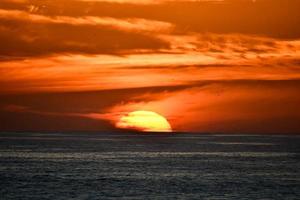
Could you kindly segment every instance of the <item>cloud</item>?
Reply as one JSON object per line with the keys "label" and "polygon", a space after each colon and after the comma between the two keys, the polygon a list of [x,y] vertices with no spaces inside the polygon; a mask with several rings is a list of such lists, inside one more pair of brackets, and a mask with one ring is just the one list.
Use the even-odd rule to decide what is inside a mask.
{"label": "cloud", "polygon": [[[127,50],[119,50],[120,55],[105,55],[101,54],[91,55],[74,54],[49,56],[45,57],[16,60],[4,59],[1,64],[0,71],[2,75],[0,91],[5,92],[54,91],[74,91],[114,89],[188,84],[192,82],[212,80],[292,80],[300,78],[299,64],[300,54],[300,42],[296,40],[279,40],[267,38],[241,35],[195,34],[191,33],[190,35],[178,36],[158,35],[161,41],[166,44],[166,48],[161,48],[156,52],[148,51],[133,47]],[[105,42],[101,45],[105,48]],[[68,47],[64,50],[68,53]],[[137,38],[133,39],[137,43]]]}
{"label": "cloud", "polygon": [[25,11],[0,9],[0,40],[3,44],[0,49],[0,54],[3,59],[12,59],[20,57],[37,56],[59,53],[85,53],[94,54],[98,53],[107,54],[118,54],[118,52],[134,49],[143,49],[155,51],[160,48],[165,47],[167,44],[157,38],[150,36],[150,34],[157,33],[165,33],[171,31],[173,26],[169,23],[158,21],[135,18],[125,19],[120,19],[108,17],[102,17],[88,16],[80,17],[58,16],[52,17],[35,14],[31,14]]}
{"label": "cloud", "polygon": [[[39,130],[43,127],[50,127],[36,122],[41,120],[45,121],[58,119],[68,123],[67,127],[71,127],[77,130],[82,130],[83,124],[95,123],[87,130],[98,128],[104,130],[96,124],[106,124],[105,129],[111,131],[120,118],[130,112],[138,110],[148,110],[160,113],[166,117],[176,131],[191,131],[221,133],[298,133],[300,129],[299,122],[300,116],[297,108],[300,100],[300,96],[298,92],[300,85],[300,80],[294,80],[260,81],[254,80],[235,80],[231,81],[210,81],[178,87],[136,88],[132,89],[86,92],[60,93],[29,94],[23,95],[1,95],[0,104],[2,108],[0,112],[0,119],[4,119],[5,124],[1,123],[0,129],[3,130],[4,125],[8,129],[24,127],[24,124],[19,124],[16,120],[21,119],[29,124],[32,129]],[[61,128],[59,124],[53,124],[51,121],[52,130]],[[25,115],[27,118],[20,118]]]}
{"label": "cloud", "polygon": [[106,109],[123,101],[127,101],[133,97],[141,98],[145,99],[147,97],[140,97],[140,94],[158,94],[162,92],[173,92],[185,88],[181,86],[179,87],[161,87],[139,88],[116,90],[108,90],[88,92],[69,92],[29,94],[7,95],[0,94],[0,131],[7,130],[14,131],[18,130],[43,131],[68,131],[73,130],[77,131],[82,130],[87,131],[91,130],[95,131],[104,130],[114,130],[114,125],[112,125],[108,119],[108,117],[112,117],[114,114],[106,112]]}
{"label": "cloud", "polygon": [[49,1],[29,0],[2,0],[0,7],[0,94],[0,130],[98,130],[114,130],[114,126],[120,117],[134,110],[149,110],[161,113],[168,118],[175,130],[211,132],[294,133],[300,130],[298,106],[299,102],[300,58],[299,0],[262,0],[252,1],[226,0],[222,1],[172,0],[137,1],[133,0],[56,0]]}
{"label": "cloud", "polygon": [[137,1],[133,0],[123,1],[114,0],[102,1],[88,1],[66,0],[54,0],[50,1],[29,1],[17,4],[10,1],[5,1],[1,7],[8,10],[12,9],[16,9],[48,17],[56,17],[63,16],[67,17],[84,18],[87,16],[94,17],[106,17],[122,19],[130,19],[135,18],[156,21],[161,21],[175,25],[178,32],[194,32],[201,33],[208,32],[220,34],[236,34],[234,33],[253,35],[257,35],[282,39],[296,39],[300,37],[300,30],[298,27],[300,16],[298,10],[300,3],[298,0],[260,0],[254,1],[250,0],[236,1],[238,0],[212,1],[195,0],[175,1],[162,0],[152,1]]}
{"label": "cloud", "polygon": [[8,19],[13,20],[28,21],[36,23],[44,23],[65,24],[83,26],[83,25],[98,26],[106,26],[115,29],[123,31],[136,32],[168,32],[173,28],[172,24],[166,22],[150,20],[142,19],[138,18],[120,19],[108,17],[102,17],[90,16],[78,17],[60,16],[50,17],[42,15],[35,14],[31,14],[27,12],[16,10],[8,10],[0,9],[0,18]]}
{"label": "cloud", "polygon": [[159,99],[152,100],[151,98],[143,101],[130,101],[115,105],[108,112],[114,113],[120,116],[107,117],[112,123],[116,123],[120,117],[125,115],[130,112],[137,110],[149,110],[160,113],[168,119],[172,125],[173,129],[179,131],[190,131],[216,133],[290,133],[297,133],[300,129],[298,122],[300,118],[299,112],[296,111],[298,106],[296,102],[300,100],[300,96],[296,94],[299,86],[299,81],[234,81],[230,82],[213,82],[200,87],[196,86],[172,93],[165,94]]}
{"label": "cloud", "polygon": [[[91,3],[79,1],[55,1],[40,2],[36,1],[22,1],[18,3],[9,1],[0,6],[0,42],[4,44],[0,48],[0,60],[10,60],[57,54],[106,54],[117,55],[163,53],[176,54],[194,54],[207,52],[203,57],[214,57],[212,53],[219,57],[241,60],[256,56],[266,57],[268,53],[276,53],[275,57],[281,52],[294,55],[299,49],[299,30],[295,28],[298,23],[298,11],[294,13],[299,2],[293,0],[285,1],[277,0],[273,1],[266,0],[262,1],[225,1],[221,4],[214,1],[164,1],[158,1],[153,5],[142,5],[118,3],[100,1]],[[269,10],[262,9],[269,5]],[[253,10],[258,17],[253,17]],[[273,14],[264,13],[269,11]]]}
{"label": "cloud", "polygon": [[4,112],[5,111],[12,112],[28,112],[29,110],[29,108],[25,106],[16,105],[10,104],[6,105],[3,107]]}
{"label": "cloud", "polygon": [[100,29],[92,27],[84,27],[68,25],[47,25],[43,24],[35,25],[23,23],[21,24],[17,22],[7,22],[9,28],[5,28],[0,25],[1,32],[0,33],[0,40],[2,44],[0,48],[0,55],[3,60],[31,57],[38,57],[46,55],[61,54],[73,53],[82,54],[112,54],[116,55],[121,53],[122,51],[126,51],[138,49],[143,49],[149,51],[155,51],[160,48],[166,48],[168,44],[158,39],[149,36],[136,33],[127,33],[112,29]]}

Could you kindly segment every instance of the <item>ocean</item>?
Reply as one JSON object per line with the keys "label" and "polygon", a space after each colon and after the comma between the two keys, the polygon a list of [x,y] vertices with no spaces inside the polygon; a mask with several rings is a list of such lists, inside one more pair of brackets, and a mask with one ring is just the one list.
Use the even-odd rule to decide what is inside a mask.
{"label": "ocean", "polygon": [[207,199],[211,200],[224,199],[272,199],[285,200],[300,199],[300,136],[272,135],[213,135],[191,134],[148,134],[114,133],[10,133],[1,132],[0,137],[0,200],[6,200],[81,199],[91,200],[96,199],[162,199]]}

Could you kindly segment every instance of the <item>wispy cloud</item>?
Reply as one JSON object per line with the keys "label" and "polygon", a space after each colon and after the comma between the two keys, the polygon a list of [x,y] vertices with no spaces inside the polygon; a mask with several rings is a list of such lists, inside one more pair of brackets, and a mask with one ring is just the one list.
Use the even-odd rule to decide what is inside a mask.
{"label": "wispy cloud", "polygon": [[78,17],[60,16],[50,17],[42,15],[28,13],[28,12],[16,10],[8,10],[0,9],[0,18],[12,19],[24,21],[29,21],[39,23],[50,23],[61,24],[80,25],[103,26],[111,27],[119,30],[126,31],[135,31],[158,32],[168,32],[174,28],[172,24],[165,22],[135,18],[125,19],[120,19],[108,17],[102,17],[90,16]]}
{"label": "wispy cloud", "polygon": [[289,80],[300,79],[299,59],[299,55],[298,51],[286,50],[284,44],[281,51],[279,47],[262,53],[259,53],[247,51],[243,52],[212,52],[182,51],[181,53],[149,54],[133,54],[120,57],[107,55],[87,56],[78,55],[58,56],[44,58],[2,62],[0,69],[2,76],[1,83],[1,92],[34,91],[63,91],[109,89],[154,86],[177,85],[186,84],[192,82],[211,80],[217,81],[223,80]]}

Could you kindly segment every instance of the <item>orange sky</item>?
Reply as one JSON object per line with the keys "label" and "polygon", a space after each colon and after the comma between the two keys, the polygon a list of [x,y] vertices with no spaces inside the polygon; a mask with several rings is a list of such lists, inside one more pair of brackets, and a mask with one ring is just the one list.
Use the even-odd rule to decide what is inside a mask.
{"label": "orange sky", "polygon": [[115,130],[115,124],[119,118],[129,112],[137,110],[149,110],[159,113],[167,118],[175,131],[211,132],[218,133],[300,133],[300,16],[298,0],[136,0],[0,0],[0,130]]}

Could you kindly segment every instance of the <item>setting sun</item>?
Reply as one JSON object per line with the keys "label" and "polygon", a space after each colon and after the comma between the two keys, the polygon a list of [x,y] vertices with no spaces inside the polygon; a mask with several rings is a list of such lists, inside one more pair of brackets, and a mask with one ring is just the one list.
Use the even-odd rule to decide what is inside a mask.
{"label": "setting sun", "polygon": [[126,115],[122,116],[115,126],[118,128],[125,129],[129,129],[141,131],[146,132],[172,132],[172,130],[171,126],[167,120],[166,119],[166,118],[154,112],[150,111],[133,111],[135,112],[131,112]]}

